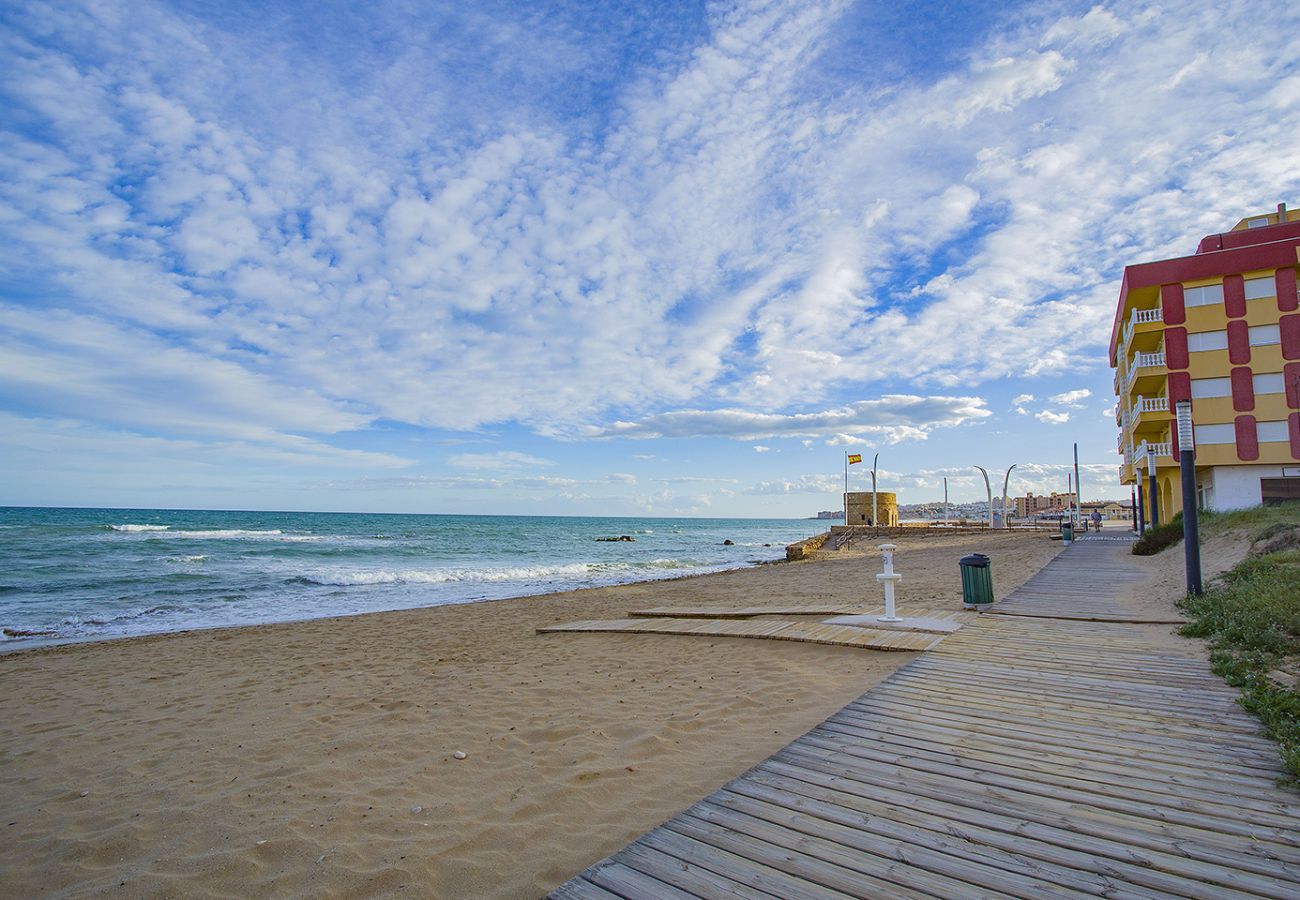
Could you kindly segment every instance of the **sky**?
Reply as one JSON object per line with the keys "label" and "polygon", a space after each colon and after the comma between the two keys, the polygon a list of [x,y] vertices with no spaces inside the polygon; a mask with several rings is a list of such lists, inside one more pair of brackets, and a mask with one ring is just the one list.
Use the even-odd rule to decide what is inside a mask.
{"label": "sky", "polygon": [[840,506],[845,453],[863,453],[850,489],[870,489],[870,460],[902,503],[929,501],[984,499],[980,465],[1014,494],[1063,490],[1077,441],[1085,499],[1121,497],[1107,344],[1124,265],[1192,253],[1201,237],[1300,197],[1300,68],[1294,49],[1300,6],[1292,2],[1069,3],[833,2],[280,2],[8,2],[0,19],[0,504],[447,513],[797,517]]}

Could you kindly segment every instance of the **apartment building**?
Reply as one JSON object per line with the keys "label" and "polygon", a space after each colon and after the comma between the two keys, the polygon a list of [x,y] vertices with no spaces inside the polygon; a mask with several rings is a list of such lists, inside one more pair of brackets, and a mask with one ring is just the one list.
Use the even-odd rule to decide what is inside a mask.
{"label": "apartment building", "polygon": [[1039,514],[1058,513],[1070,508],[1076,500],[1076,494],[1072,492],[1068,493],[1061,493],[1053,492],[1049,495],[1036,495],[1029,491],[1026,496],[1014,498],[1015,515],[1019,518],[1028,518]]}
{"label": "apartment building", "polygon": [[1110,344],[1110,361],[1114,370],[1121,482],[1138,486],[1144,499],[1151,498],[1149,468],[1153,466],[1160,521],[1167,521],[1183,507],[1173,404],[1184,398],[1192,401],[1199,506],[1219,511],[1300,498],[1300,313],[1297,309],[1297,265],[1300,261],[1300,211],[1288,211],[1284,203],[1275,212],[1244,218],[1228,232],[1204,237],[1194,255],[1129,266],[1125,268]]}

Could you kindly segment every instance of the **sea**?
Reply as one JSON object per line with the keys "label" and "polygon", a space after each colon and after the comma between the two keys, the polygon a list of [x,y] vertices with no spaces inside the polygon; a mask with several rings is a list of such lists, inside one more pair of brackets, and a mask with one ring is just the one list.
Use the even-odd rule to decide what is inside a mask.
{"label": "sea", "polygon": [[827,530],[829,522],[775,519],[562,517],[0,507],[0,650],[195,629],[291,621],[378,611],[480,602],[582,588],[664,579],[748,567],[784,558],[784,546]]}

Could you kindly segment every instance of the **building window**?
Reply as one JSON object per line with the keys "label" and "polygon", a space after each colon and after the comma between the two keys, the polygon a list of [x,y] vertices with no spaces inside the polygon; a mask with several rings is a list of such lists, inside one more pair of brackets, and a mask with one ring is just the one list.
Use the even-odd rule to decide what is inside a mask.
{"label": "building window", "polygon": [[1259,443],[1270,442],[1289,442],[1288,421],[1282,421],[1263,421],[1257,422],[1257,439]]}
{"label": "building window", "polygon": [[1271,220],[1267,217],[1258,217],[1247,220],[1247,228],[1255,228],[1268,226]]}
{"label": "building window", "polygon": [[[1196,352],[1218,350],[1226,350],[1228,345],[1226,331],[1210,331],[1212,332],[1193,333],[1188,335],[1188,352]],[[1273,330],[1277,331],[1276,325]]]}
{"label": "building window", "polygon": [[1285,393],[1285,385],[1282,373],[1267,373],[1253,375],[1254,394],[1258,395],[1263,394],[1278,394]]}
{"label": "building window", "polygon": [[1277,325],[1263,325],[1249,328],[1249,342],[1251,346],[1259,346],[1280,344],[1280,327]]}
{"label": "building window", "polygon": [[1191,379],[1191,396],[1195,399],[1222,398],[1231,396],[1231,380],[1227,378],[1208,378],[1204,379]]}
{"label": "building window", "polygon": [[1272,277],[1245,279],[1244,290],[1246,299],[1263,299],[1275,297],[1275,281]]}
{"label": "building window", "polygon": [[1184,307],[1205,306],[1223,302],[1223,284],[1216,284],[1199,287],[1185,289],[1184,296]]}
{"label": "building window", "polygon": [[1194,433],[1196,445],[1227,444],[1236,444],[1235,426],[1231,423],[1218,424],[1196,425]]}

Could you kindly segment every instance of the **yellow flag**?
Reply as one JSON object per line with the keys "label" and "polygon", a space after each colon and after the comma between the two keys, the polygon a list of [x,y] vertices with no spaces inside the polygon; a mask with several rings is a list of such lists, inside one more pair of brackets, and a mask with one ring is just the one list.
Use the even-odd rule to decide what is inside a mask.
{"label": "yellow flag", "polygon": [[856,464],[862,462],[862,456],[859,454],[849,454],[848,457],[848,464]]}

